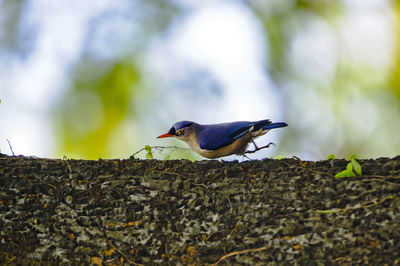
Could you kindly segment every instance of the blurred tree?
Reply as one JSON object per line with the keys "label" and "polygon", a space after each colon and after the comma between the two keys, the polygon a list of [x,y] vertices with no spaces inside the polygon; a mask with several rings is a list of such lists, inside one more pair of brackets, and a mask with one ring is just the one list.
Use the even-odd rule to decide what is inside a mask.
{"label": "blurred tree", "polygon": [[[57,135],[57,150],[60,155],[93,159],[120,156],[132,147],[135,140],[135,136],[126,137],[126,130],[138,114],[136,106],[145,99],[143,76],[145,70],[142,54],[153,37],[161,32],[165,31],[175,11],[174,6],[165,1],[152,0],[144,2],[136,1],[128,2],[128,8],[123,8],[123,4],[94,16],[88,23],[84,46],[84,52],[73,68],[72,85],[60,99],[56,105],[57,112],[53,114]],[[125,150],[116,154],[114,146],[116,137]]]}
{"label": "blurred tree", "polygon": [[[394,137],[396,130],[390,127],[390,122],[383,118],[388,115],[399,122],[400,112],[389,100],[392,93],[399,99],[400,73],[400,59],[396,60],[394,73],[390,82],[387,78],[390,65],[380,66],[367,57],[383,58],[386,54],[376,55],[377,52],[364,47],[358,49],[368,51],[363,59],[355,58],[353,48],[346,43],[346,27],[357,30],[356,25],[349,24],[356,22],[361,16],[349,19],[353,14],[343,1],[323,1],[299,0],[295,1],[252,1],[250,5],[264,25],[269,51],[268,72],[282,92],[284,111],[290,125],[280,146],[285,150],[297,150],[313,158],[323,158],[332,152],[341,157],[346,157],[355,152],[360,156],[368,157],[399,154],[400,140]],[[325,56],[330,65],[327,69],[333,74],[325,75],[322,63]],[[387,1],[392,4],[396,3],[397,17],[399,16],[399,1]],[[381,24],[373,29],[379,33],[384,32]],[[389,95],[384,92],[391,82]],[[359,10],[359,16],[370,10]],[[368,36],[369,33],[360,33],[360,37]],[[400,33],[397,22],[396,35]],[[347,19],[349,25],[342,27]],[[379,14],[380,10],[370,14]],[[313,45],[312,38],[318,46]],[[397,46],[400,43],[397,35]],[[380,7],[384,10],[384,3]],[[321,47],[321,34],[323,38]]]}
{"label": "blurred tree", "polygon": [[398,103],[398,107],[400,110],[400,1],[394,1],[395,21],[394,30],[396,41],[397,46],[396,47],[396,51],[393,64],[394,65],[393,70],[391,77],[390,84],[390,88],[395,96],[397,97]]}
{"label": "blurred tree", "polygon": [[[86,69],[81,72],[79,70],[74,86],[67,93],[59,107],[60,112],[58,112],[56,118],[59,131],[57,135],[60,139],[59,144],[59,149],[64,154],[68,156],[96,159],[99,157],[106,157],[109,155],[108,140],[115,129],[126,119],[132,102],[137,92],[140,76],[136,67],[131,63],[125,61],[121,61],[110,65],[108,69],[103,72],[95,68],[98,62],[85,67]],[[96,69],[90,76],[87,72],[88,69]]]}
{"label": "blurred tree", "polygon": [[21,47],[23,44],[19,35],[19,31],[18,29],[20,25],[21,19],[23,12],[23,7],[25,3],[25,0],[5,0],[0,2],[0,54],[16,53],[21,53]]}
{"label": "blurred tree", "polygon": [[[379,9],[361,10],[357,8],[359,1],[306,0],[232,1],[245,8],[250,7],[264,29],[268,53],[265,75],[271,78],[281,93],[285,120],[289,123],[289,127],[284,130],[280,154],[290,156],[299,153],[309,158],[324,158],[331,153],[344,157],[354,153],[359,156],[372,157],[397,154],[400,149],[400,125],[400,2],[389,0],[375,3]],[[154,87],[154,94],[174,86],[185,98],[194,98],[199,95],[198,84],[207,78],[214,79],[212,75],[201,76],[199,66],[180,58],[176,61],[182,65],[167,73],[178,77],[169,86],[161,83],[147,68],[148,51],[155,39],[160,42],[173,38],[178,24],[204,6],[198,2],[151,0],[147,1],[135,1],[99,2],[107,7],[97,14],[89,9],[96,1],[81,6],[86,21],[82,46],[79,50],[71,65],[65,64],[68,74],[69,85],[60,84],[60,88],[67,87],[55,105],[56,112],[52,112],[55,125],[58,154],[76,157],[93,158],[115,156],[110,147],[112,140],[121,136],[118,131],[134,117],[144,116],[137,107],[145,98],[143,91]],[[23,22],[31,6],[38,6],[37,2],[18,0],[2,0],[0,4],[0,58],[3,71],[19,59],[34,53],[36,36],[41,30]],[[374,38],[386,37],[386,30],[393,26],[393,32],[389,32],[389,41],[378,43],[382,49],[370,50],[366,36],[377,33],[383,34]],[[222,90],[212,81],[204,83],[203,91],[210,90],[214,93],[202,93],[203,101],[215,100]],[[392,13],[394,18],[386,18],[384,26],[374,24],[380,17]],[[360,33],[356,23],[367,23],[370,28]],[[389,55],[390,62],[378,64],[373,60]],[[209,8],[218,8],[217,1],[207,1],[203,4]],[[54,27],[60,31],[66,22],[62,20]],[[393,35],[395,48],[392,55],[390,39]],[[63,56],[52,60],[62,63]],[[38,17],[44,5],[36,10]],[[134,131],[133,139],[141,133]],[[364,54],[356,55],[359,50],[363,50]],[[179,108],[183,106],[174,103],[174,107]],[[60,53],[70,50],[61,48]],[[49,8],[58,8],[56,3]],[[49,45],[46,40],[41,45]],[[189,101],[187,108],[193,107]],[[359,42],[356,46],[350,42]]]}

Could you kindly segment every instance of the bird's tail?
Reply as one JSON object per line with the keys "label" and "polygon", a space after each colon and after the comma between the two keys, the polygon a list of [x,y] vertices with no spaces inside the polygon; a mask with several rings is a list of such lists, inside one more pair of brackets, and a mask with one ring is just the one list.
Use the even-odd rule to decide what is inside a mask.
{"label": "bird's tail", "polygon": [[258,130],[262,129],[263,131],[272,129],[276,128],[285,127],[287,126],[287,123],[283,122],[280,122],[272,123],[271,120],[267,119],[268,120],[263,120],[256,122],[253,124],[254,128],[253,132],[254,131],[258,131]]}
{"label": "bird's tail", "polygon": [[283,122],[278,122],[274,123],[271,123],[262,127],[263,130],[268,130],[276,128],[286,127],[287,125],[287,123]]}

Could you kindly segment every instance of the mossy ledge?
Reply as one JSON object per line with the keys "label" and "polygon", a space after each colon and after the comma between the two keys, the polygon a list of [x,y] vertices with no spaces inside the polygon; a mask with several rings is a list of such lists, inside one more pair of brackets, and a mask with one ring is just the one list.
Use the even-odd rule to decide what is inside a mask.
{"label": "mossy ledge", "polygon": [[73,264],[125,265],[134,264],[234,264],[263,265],[267,263],[279,264],[283,262],[302,264],[400,264],[400,157],[359,160],[363,175],[349,178],[335,179],[334,175],[346,168],[347,160],[303,161],[296,159],[273,160],[269,159],[243,162],[170,160],[166,161],[129,159],[121,160],[64,160],[0,155],[0,264],[36,265]]}

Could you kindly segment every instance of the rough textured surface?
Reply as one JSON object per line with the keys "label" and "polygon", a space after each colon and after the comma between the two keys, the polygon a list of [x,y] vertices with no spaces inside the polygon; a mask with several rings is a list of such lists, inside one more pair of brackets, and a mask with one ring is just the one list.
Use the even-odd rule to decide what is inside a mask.
{"label": "rough textured surface", "polygon": [[57,263],[74,264],[103,264],[107,265],[164,263],[173,265],[186,264],[238,263],[255,265],[259,264],[288,262],[300,264],[359,263],[365,264],[400,263],[400,156],[392,159],[360,160],[364,176],[337,180],[332,176],[346,168],[347,161],[343,160],[308,162],[292,159],[237,162],[205,161],[191,162],[184,160],[165,161],[147,160],[100,160],[96,161],[43,159],[0,156],[0,264],[53,264]]}

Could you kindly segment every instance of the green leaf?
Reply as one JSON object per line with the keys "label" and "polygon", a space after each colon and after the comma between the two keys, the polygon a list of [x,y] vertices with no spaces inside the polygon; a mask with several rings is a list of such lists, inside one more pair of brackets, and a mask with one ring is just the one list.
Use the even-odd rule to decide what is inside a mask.
{"label": "green leaf", "polygon": [[346,168],[347,169],[340,172],[335,175],[335,178],[342,178],[351,177],[355,177],[356,175],[353,170],[353,166],[352,163],[348,163]]}
{"label": "green leaf", "polygon": [[355,159],[351,159],[351,163],[354,170],[354,173],[355,171],[358,175],[362,175],[362,170],[361,166]]}
{"label": "green leaf", "polygon": [[326,160],[334,160],[335,159],[335,155],[334,154],[330,154],[330,156],[329,154]]}
{"label": "green leaf", "polygon": [[354,154],[350,156],[349,159],[350,161],[355,159],[356,157],[356,155]]}
{"label": "green leaf", "polygon": [[146,152],[147,150],[146,158],[149,159],[153,159],[153,156],[151,147],[148,145],[147,144],[144,148]]}
{"label": "green leaf", "polygon": [[284,157],[283,156],[279,156],[279,155],[274,158],[278,160],[284,159]]}
{"label": "green leaf", "polygon": [[354,177],[356,176],[354,172],[352,171],[344,170],[340,172],[335,175],[335,178],[339,178]]}

